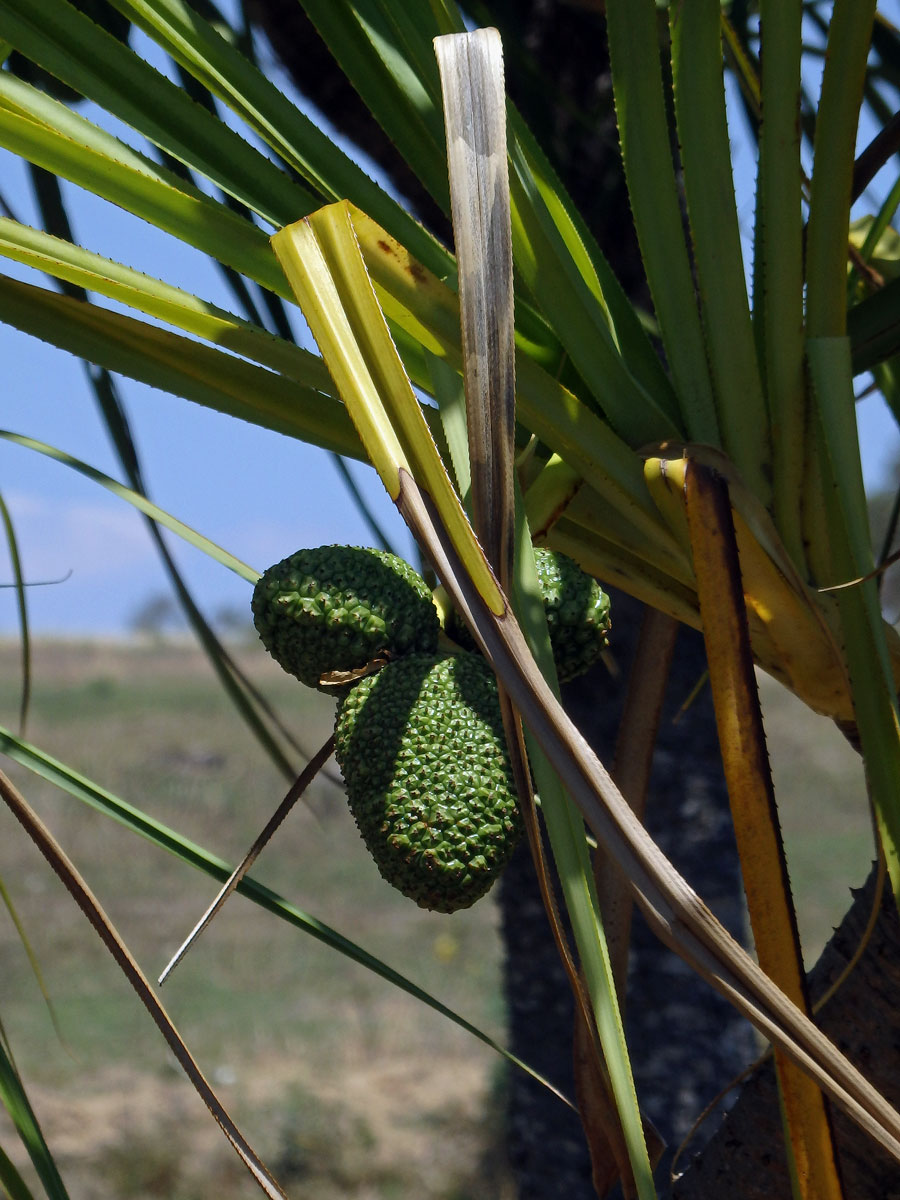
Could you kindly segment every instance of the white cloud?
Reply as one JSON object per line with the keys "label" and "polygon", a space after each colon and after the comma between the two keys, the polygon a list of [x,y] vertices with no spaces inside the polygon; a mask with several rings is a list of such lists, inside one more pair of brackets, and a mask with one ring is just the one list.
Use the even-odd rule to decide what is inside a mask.
{"label": "white cloud", "polygon": [[[13,522],[25,576],[30,580],[58,578],[70,570],[80,576],[90,576],[98,580],[105,579],[153,559],[155,552],[140,515],[113,497],[89,502],[64,503],[35,493],[13,492],[4,495]],[[4,582],[11,578],[8,553],[5,544],[0,552],[0,568],[7,577]]]}

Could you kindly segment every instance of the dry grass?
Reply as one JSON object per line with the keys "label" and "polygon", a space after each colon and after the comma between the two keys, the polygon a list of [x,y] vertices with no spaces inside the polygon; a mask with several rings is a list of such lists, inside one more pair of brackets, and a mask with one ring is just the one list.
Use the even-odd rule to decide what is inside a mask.
{"label": "dry grass", "polygon": [[[241,898],[235,897],[165,988],[165,1004],[221,1095],[291,1193],[326,1200],[474,1200],[512,1194],[499,1147],[502,1071],[495,1055],[435,1013]],[[0,874],[13,896],[46,979],[66,1044],[58,1041],[11,921],[0,921],[0,1009],[12,1046],[73,1198],[203,1200],[258,1194],[86,922],[4,809],[0,814]],[[283,782],[230,709],[201,653],[184,643],[39,643],[29,739],[116,793],[226,858],[237,858],[285,791]],[[359,840],[340,792],[325,780],[291,817],[257,864],[256,876],[414,979],[496,1037],[503,1032],[495,910],[490,899],[451,918],[421,912],[382,883]],[[833,727],[763,680],[768,736],[807,959],[812,961],[847,905],[847,887],[863,881],[872,852],[860,763]],[[84,873],[145,969],[154,977],[212,896],[212,882],[19,768],[12,773]],[[332,703],[286,678],[257,647],[240,651],[242,666],[275,702],[303,744],[314,750],[329,732]],[[17,650],[0,645],[0,722],[14,727],[18,701]],[[0,1121],[0,1143],[22,1162],[14,1134]]]}
{"label": "dry grass", "polygon": [[[384,982],[240,898],[235,897],[163,991],[171,1015],[249,1136],[293,1193],[321,1197],[396,1198],[465,1196],[494,1155],[494,1128],[484,1115],[496,1105],[497,1057],[465,1033]],[[0,868],[40,961],[67,1045],[59,1044],[11,923],[0,921],[0,1010],[18,1061],[74,1197],[225,1197],[258,1194],[189,1087],[177,1074],[165,1046],[81,915],[4,810],[0,815]],[[183,645],[85,644],[39,644],[30,740],[129,801],[226,858],[236,859],[276,805],[286,787],[224,700],[201,653]],[[498,944],[491,902],[449,918],[421,912],[383,883],[366,855],[339,790],[325,782],[290,818],[256,866],[256,877],[405,973],[495,1036],[502,1037]],[[212,881],[18,769],[15,777],[87,878],[147,973],[155,976],[213,895]],[[282,675],[258,649],[248,648],[241,661],[312,750],[329,732],[332,704]],[[15,649],[0,649],[0,721],[13,725],[17,703]],[[484,1194],[501,1195],[499,1181]]]}

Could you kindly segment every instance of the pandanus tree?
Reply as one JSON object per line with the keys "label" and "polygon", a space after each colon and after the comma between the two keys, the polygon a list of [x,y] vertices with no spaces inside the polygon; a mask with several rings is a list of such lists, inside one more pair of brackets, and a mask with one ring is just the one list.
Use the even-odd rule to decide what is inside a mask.
{"label": "pandanus tree", "polygon": [[[17,433],[5,438],[71,463],[254,583],[259,575],[149,502],[110,372],[127,375],[374,467],[452,603],[495,672],[524,822],[574,1002],[577,1102],[599,1195],[621,1180],[625,1194],[652,1197],[659,1136],[639,1110],[619,1008],[632,896],[655,932],[772,1042],[790,1186],[798,1197],[844,1194],[831,1107],[894,1165],[900,1154],[900,1116],[869,1078],[812,1021],[756,699],[754,662],[840,725],[864,756],[890,915],[900,884],[897,854],[900,763],[895,676],[900,646],[880,612],[854,416],[854,376],[871,368],[893,404],[892,358],[898,346],[894,288],[871,265],[897,201],[892,193],[855,241],[850,234],[850,202],[894,149],[893,126],[856,162],[859,107],[893,71],[897,42],[872,2],[762,3],[754,36],[745,7],[690,0],[660,8],[650,0],[608,0],[605,14],[618,138],[648,303],[632,301],[517,106],[504,101],[500,37],[486,27],[491,6],[373,0],[303,4],[343,72],[418,181],[432,234],[350,160],[254,64],[251,44],[212,7],[169,0],[112,0],[116,16],[57,0],[0,0],[0,36],[10,58],[0,77],[0,145],[32,163],[43,196],[47,230],[0,222],[3,255],[56,278],[63,293],[3,277],[0,318],[96,365],[95,386],[122,460],[127,485]],[[757,963],[732,939],[646,833],[639,817],[652,738],[635,718],[613,780],[561,707],[534,563],[533,545],[547,544],[652,608],[656,645],[670,644],[676,621],[702,631]],[[215,258],[233,287],[240,316],[73,243],[54,179],[61,176]],[[736,211],[723,77],[723,45],[759,139],[751,305]],[[4,783],[3,795],[99,928],[189,1071],[197,1074],[142,974],[21,795]],[[8,732],[4,751],[211,872],[221,867]],[[214,638],[170,562],[174,582],[231,695],[291,779],[296,771],[282,733]],[[65,102],[86,96],[146,139],[153,152],[140,153]],[[827,39],[820,92],[811,105],[804,96],[804,31],[813,26]],[[282,1192],[202,1081],[197,1080],[232,1142],[270,1196]],[[171,58],[179,84],[159,73],[127,44],[133,26]],[[322,356],[298,348],[286,314],[297,303]],[[48,1179],[53,1165],[22,1100],[17,1112]],[[303,918],[243,877],[237,886],[297,924]],[[554,909],[544,832],[567,915],[568,931]],[[745,1163],[747,1196],[776,1185]],[[123,303],[154,322],[87,301],[88,292]],[[660,653],[639,681],[658,691]],[[322,764],[316,755],[289,796]],[[235,132],[238,121],[268,152]]]}

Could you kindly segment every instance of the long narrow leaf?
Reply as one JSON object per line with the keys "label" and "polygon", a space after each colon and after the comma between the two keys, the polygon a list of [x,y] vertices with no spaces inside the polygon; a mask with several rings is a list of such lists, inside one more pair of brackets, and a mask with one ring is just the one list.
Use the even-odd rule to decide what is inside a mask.
{"label": "long narrow leaf", "polygon": [[652,0],[609,0],[607,11],[609,44],[619,133],[632,210],[650,290],[682,412],[684,426],[692,440],[719,444],[719,429],[690,262],[684,238],[681,203],[676,183],[659,56],[659,10]]}
{"label": "long narrow leaf", "polygon": [[[18,1073],[7,1048],[5,1036],[0,1036],[0,1100],[10,1117],[28,1153],[49,1200],[69,1200],[67,1191]],[[17,1173],[11,1176],[15,1182]]]}
{"label": "long narrow leaf", "polygon": [[213,348],[106,309],[0,276],[0,320],[87,360],[205,406],[355,458],[363,456],[360,444],[342,405],[334,399]]}
{"label": "long narrow leaf", "polygon": [[228,1140],[263,1192],[273,1200],[286,1200],[286,1195],[265,1165],[244,1137],[206,1080],[142,971],[86,884],[51,833],[8,779],[0,772],[0,796],[66,887],[105,945],[153,1019],[179,1063]]}
{"label": "long narrow leaf", "polygon": [[[412,48],[399,40],[395,22],[405,18],[407,22],[423,18],[433,26],[428,5],[410,6],[408,12],[370,0],[303,0],[304,8],[341,67],[374,116],[390,134],[401,153],[445,213],[449,208],[445,149],[438,98],[440,91],[433,59],[411,63],[405,52]],[[429,45],[435,28],[421,34]]]}
{"label": "long narrow leaf", "polygon": [[[372,319],[382,315],[358,245],[349,204],[330,205],[316,214],[314,227],[308,219],[275,235],[273,244],[342,396],[366,394],[366,407],[353,406],[352,416],[369,456],[395,502],[399,496],[406,476],[414,475],[438,492],[447,481],[446,471],[430,436],[424,440],[412,436],[424,419],[402,364],[390,339],[386,343],[381,327]],[[457,496],[447,518],[485,598],[495,612],[503,611],[504,602]],[[407,436],[403,448],[382,397],[387,397],[403,393],[411,403],[404,410]],[[341,271],[341,289],[335,288],[331,274],[332,267]],[[353,293],[358,302],[348,310],[342,301]]]}
{"label": "long narrow leaf", "polygon": [[[753,664],[740,564],[727,483],[720,477],[691,462],[685,473],[685,493],[716,720],[751,927],[760,965],[802,1012],[810,1014],[803,960],[778,817]],[[775,1061],[787,1137],[786,1143],[798,1200],[841,1200],[842,1194],[829,1116],[821,1090],[786,1056],[776,1048]]]}
{"label": "long narrow leaf", "polygon": [[184,91],[153,68],[128,47],[65,0],[0,0],[0,27],[20,52],[148,138],[151,142],[199,172],[275,226],[315,206],[313,197],[234,131],[191,100]]}
{"label": "long narrow leaf", "polygon": [[799,109],[802,0],[765,0],[762,13],[766,47],[762,86],[764,118],[761,125],[755,270],[754,317],[762,331],[764,371],[772,433],[773,506],[775,518],[784,541],[796,564],[802,568],[805,560],[800,513],[805,452],[806,400],[803,357],[803,267]]}
{"label": "long narrow leaf", "polygon": [[9,1200],[34,1200],[33,1195],[27,1186],[24,1180],[4,1150],[0,1146],[0,1183],[7,1191]]}
{"label": "long narrow leaf", "polygon": [[446,125],[454,236],[459,277],[462,364],[465,388],[472,491],[473,524],[492,565],[502,582],[508,582],[512,567],[514,518],[513,471],[515,428],[515,390],[513,274],[502,57],[499,36],[493,31],[469,35],[452,35],[437,40],[435,47],[440,67]]}
{"label": "long narrow leaf", "polygon": [[750,318],[731,167],[731,153],[726,115],[721,47],[721,7],[717,0],[696,0],[688,5],[671,7],[674,97],[688,214],[690,219],[704,327],[723,445],[748,485],[765,504],[771,500],[771,482],[767,468],[771,455],[769,424]]}
{"label": "long narrow leaf", "polygon": [[14,579],[13,584],[16,590],[21,649],[21,695],[19,711],[19,731],[21,736],[25,736],[31,693],[31,643],[25,580],[23,574],[15,529],[5,500],[0,494],[0,519],[3,525]]}
{"label": "long narrow leaf", "polygon": [[[524,730],[528,756],[578,952],[581,974],[575,994],[588,993],[579,1006],[585,1011],[584,1031],[576,1008],[575,1029],[575,1067],[579,1107],[591,1155],[594,1180],[622,1178],[623,1194],[651,1198],[655,1195],[651,1171],[665,1148],[655,1129],[641,1115],[630,1061],[613,961],[601,917],[583,819],[531,729]],[[520,503],[515,577],[513,583],[513,606],[538,667],[558,698],[559,689],[530,535]],[[559,941],[564,937],[561,929],[555,932]],[[560,919],[552,912],[554,925]]]}
{"label": "long narrow leaf", "polygon": [[99,293],[250,359],[306,386],[327,393],[331,390],[330,379],[322,361],[315,355],[190,293],[54,236],[0,217],[0,254],[85,290]]}
{"label": "long narrow leaf", "polygon": [[[40,966],[37,954],[29,938],[23,923],[9,893],[1,878],[0,881],[0,897],[17,934],[30,966],[37,986],[41,994],[54,1030],[61,1043],[65,1041],[54,1006]],[[2,1025],[0,1025],[0,1038],[2,1038]],[[20,731],[19,736],[25,737]]]}
{"label": "long narrow leaf", "polygon": [[871,575],[874,566],[855,420],[849,342],[847,338],[809,339],[808,353],[821,435],[828,457],[824,466],[828,488],[829,547],[835,583],[851,579],[864,580],[856,586],[839,590],[835,595],[840,609],[856,719],[866,766],[866,776],[895,897],[900,905],[900,716],[890,658],[885,642],[876,584]]}
{"label": "long narrow leaf", "polygon": [[5,72],[0,72],[0,146],[122,207],[275,291],[285,292],[262,230],[171,172],[157,166],[75,112]]}
{"label": "long narrow leaf", "polygon": [[[65,765],[59,761],[0,726],[0,752],[90,807],[106,815],[188,865],[224,884],[233,869],[228,863]],[[275,892],[248,875],[238,884],[237,891],[267,911],[314,938],[418,1000],[451,1021],[547,1087],[565,1103],[571,1103],[537,1072],[511,1054],[495,1040],[384,962],[324,923],[299,909]]]}
{"label": "long narrow leaf", "polygon": [[817,119],[806,248],[807,324],[810,338],[841,337],[846,331],[846,267],[851,186],[859,108],[876,4],[874,0],[836,0],[830,23],[827,52]]}
{"label": "long narrow leaf", "polygon": [[672,400],[667,391],[652,395],[631,373],[616,344],[594,270],[585,271],[566,246],[561,231],[540,192],[523,151],[514,144],[511,148],[510,172],[513,206],[513,235],[517,267],[546,313],[551,314],[559,330],[562,343],[593,395],[597,406],[620,437],[632,446],[680,435],[676,414],[668,408]]}
{"label": "long narrow leaf", "polygon": [[306,764],[295,780],[269,820],[254,840],[252,845],[221,887],[217,894],[159,976],[158,985],[162,985],[207,928],[247,874],[261,852],[272,839],[287,817],[314,781],[334,751],[333,733]]}
{"label": "long narrow leaf", "polygon": [[[349,198],[373,215],[432,269],[443,275],[453,268],[448,251],[343,152],[234,46],[224,39],[201,15],[180,0],[113,0],[113,4],[243,119],[263,139],[325,199]],[[297,219],[310,209],[306,206],[296,209],[288,219]]]}
{"label": "long narrow leaf", "polygon": [[[581,216],[549,161],[517,110],[510,104],[508,117],[517,163],[517,172],[524,183],[520,203],[526,195],[541,198],[530,218],[541,223],[551,222],[560,247],[565,247],[563,262],[569,261],[601,303],[616,345],[629,372],[644,391],[673,422],[678,423],[679,404],[673,385],[647,332],[642,319],[613,272],[594,236]],[[556,309],[548,303],[549,319],[555,329],[559,319]],[[514,254],[520,257],[525,249],[514,242]],[[548,302],[552,293],[547,289]]]}
{"label": "long narrow leaf", "polygon": [[129,488],[80,460],[48,444],[5,430],[0,430],[0,439],[40,453],[73,469],[125,500],[141,512],[167,528],[251,584],[255,584],[259,577],[259,572],[245,564],[150,501],[143,495]]}

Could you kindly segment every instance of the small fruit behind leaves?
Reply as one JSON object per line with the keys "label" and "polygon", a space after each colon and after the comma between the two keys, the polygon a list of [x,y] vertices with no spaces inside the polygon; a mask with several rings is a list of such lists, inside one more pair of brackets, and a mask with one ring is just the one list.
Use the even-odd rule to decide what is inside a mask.
{"label": "small fruit behind leaves", "polygon": [[374,661],[417,652],[435,652],[440,624],[426,582],[411,566],[393,554],[375,549],[334,545],[299,551],[268,569],[257,582],[252,602],[255,626],[266,648],[281,666],[308,686],[334,692],[326,677],[361,670]]}
{"label": "small fruit behind leaves", "polygon": [[[607,647],[610,628],[610,601],[595,579],[582,570],[570,556],[542,547],[534,547],[535,561],[555,664],[560,682],[566,682],[584,673],[596,662]],[[473,650],[475,642],[461,618],[454,611],[449,618],[447,632],[461,645]]]}
{"label": "small fruit behind leaves", "polygon": [[415,655],[393,661],[380,672],[362,679],[340,700],[335,729],[335,754],[346,782],[349,804],[362,836],[383,877],[422,907],[447,913],[470,906],[488,891],[508,860],[520,834],[520,818],[502,724],[494,676],[480,656],[467,653],[447,656]]}

